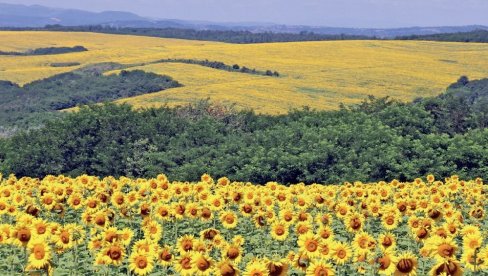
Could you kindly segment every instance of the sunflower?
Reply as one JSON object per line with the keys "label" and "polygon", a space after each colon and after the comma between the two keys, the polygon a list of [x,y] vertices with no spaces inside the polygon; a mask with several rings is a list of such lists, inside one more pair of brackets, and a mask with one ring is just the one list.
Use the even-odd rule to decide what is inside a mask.
{"label": "sunflower", "polygon": [[53,240],[55,244],[55,247],[58,252],[63,252],[73,247],[74,245],[73,238],[73,234],[71,230],[70,232],[70,229],[66,227],[62,227],[57,230],[55,235],[53,236]]}
{"label": "sunflower", "polygon": [[291,224],[296,220],[296,218],[293,211],[290,209],[283,209],[279,212],[278,216],[280,220],[286,223]]}
{"label": "sunflower", "polygon": [[214,215],[211,209],[207,207],[203,207],[200,211],[200,219],[205,222],[210,221],[212,220]]}
{"label": "sunflower", "polygon": [[220,220],[225,229],[232,229],[236,227],[238,222],[238,218],[237,218],[236,214],[231,211],[225,211],[220,214]]}
{"label": "sunflower", "polygon": [[464,251],[474,251],[480,248],[483,242],[483,235],[482,237],[481,233],[472,233],[474,234],[469,234],[463,238],[463,247]]}
{"label": "sunflower", "polygon": [[32,268],[39,269],[44,267],[49,264],[49,263],[51,256],[51,252],[50,248],[48,244],[45,240],[41,238],[36,238],[38,239],[34,239],[29,242],[28,247],[30,253],[28,259],[28,265],[32,267]]}
{"label": "sunflower", "polygon": [[298,242],[299,250],[304,253],[308,256],[312,258],[314,258],[320,255],[319,247],[320,241],[320,237],[310,232],[303,235],[299,236]]}
{"label": "sunflower", "polygon": [[305,272],[309,265],[310,265],[311,259],[308,255],[304,253],[300,253],[296,254],[294,252],[290,252],[288,255],[288,259],[292,259],[291,262],[293,267],[303,272]]}
{"label": "sunflower", "polygon": [[463,270],[459,262],[455,260],[446,260],[442,259],[441,261],[434,265],[430,271],[430,275],[435,275],[433,276],[440,275],[459,276],[463,275]]}
{"label": "sunflower", "polygon": [[312,229],[312,224],[311,226],[310,222],[300,222],[295,225],[295,231],[297,235],[303,235],[311,231]]}
{"label": "sunflower", "polygon": [[347,244],[343,242],[336,242],[332,244],[331,249],[330,255],[333,260],[334,260],[336,264],[343,265],[352,257],[352,252],[351,247]]}
{"label": "sunflower", "polygon": [[396,269],[395,265],[396,261],[395,253],[393,249],[385,249],[387,250],[382,250],[381,254],[377,257],[376,256],[375,263],[379,266],[378,269],[378,273],[381,275],[392,275]]}
{"label": "sunflower", "polygon": [[109,219],[106,212],[104,210],[100,210],[92,215],[92,223],[96,226],[100,227],[101,228],[105,228],[109,223]]}
{"label": "sunflower", "polygon": [[341,202],[335,208],[336,213],[337,217],[342,218],[344,218],[350,211],[351,207],[345,203]]}
{"label": "sunflower", "polygon": [[152,256],[150,256],[141,252],[133,252],[129,258],[129,269],[137,275],[147,275],[153,270],[154,266],[154,262]]}
{"label": "sunflower", "polygon": [[385,229],[388,230],[393,230],[397,228],[400,221],[400,216],[396,213],[388,213],[390,214],[383,215],[381,219],[382,224]]}
{"label": "sunflower", "polygon": [[315,218],[315,222],[319,224],[321,226],[330,226],[332,223],[333,219],[331,215],[332,214],[326,213],[318,213]]}
{"label": "sunflower", "polygon": [[135,191],[130,191],[126,196],[127,202],[130,207],[135,206],[138,202],[139,198],[139,194]]}
{"label": "sunflower", "polygon": [[238,264],[241,262],[243,254],[243,250],[241,246],[233,243],[227,243],[222,249],[221,251],[222,259],[227,259],[234,263],[234,264]]}
{"label": "sunflower", "polygon": [[324,241],[329,241],[334,239],[334,232],[331,226],[326,226],[322,225],[318,228],[317,233],[317,235]]}
{"label": "sunflower", "polygon": [[267,264],[268,271],[270,276],[283,276],[288,275],[289,267],[289,265],[287,261],[285,260],[277,260],[279,261],[271,260],[266,260]]}
{"label": "sunflower", "polygon": [[245,217],[251,217],[253,213],[253,207],[252,205],[247,203],[242,203],[244,204],[241,204],[239,209],[241,214]]}
{"label": "sunflower", "polygon": [[188,252],[193,250],[193,244],[195,240],[195,239],[193,236],[189,235],[185,235],[177,239],[177,247],[179,252],[181,253]]}
{"label": "sunflower", "polygon": [[487,251],[488,246],[486,248],[482,250],[477,254],[476,253],[478,252],[472,251],[464,251],[462,255],[460,260],[464,267],[469,270],[473,272],[475,272],[479,271],[488,267],[488,258]]}
{"label": "sunflower", "polygon": [[90,196],[86,198],[84,202],[84,206],[85,206],[87,210],[95,211],[99,207],[100,203],[99,199],[93,196]]}
{"label": "sunflower", "polygon": [[135,252],[140,252],[147,255],[151,255],[152,256],[156,254],[158,249],[158,245],[154,241],[147,239],[144,239],[136,241],[132,247],[132,251]]}
{"label": "sunflower", "polygon": [[220,231],[214,228],[207,228],[209,229],[205,229],[200,232],[200,238],[203,240],[212,241],[214,238],[215,237],[220,234]]}
{"label": "sunflower", "polygon": [[216,195],[212,195],[214,196],[210,196],[207,201],[208,201],[208,205],[211,210],[215,211],[219,211],[223,209],[225,205],[224,202],[223,198]]}
{"label": "sunflower", "polygon": [[116,265],[116,266],[121,265],[125,255],[125,251],[123,246],[120,244],[116,243],[110,245],[103,249],[100,253],[108,257],[109,263],[109,264]]}
{"label": "sunflower", "polygon": [[194,219],[198,218],[200,214],[199,213],[199,208],[198,204],[194,203],[190,203],[188,204],[187,205],[186,212],[188,217]]}
{"label": "sunflower", "polygon": [[222,259],[221,261],[215,264],[214,273],[214,275],[221,276],[235,276],[239,275],[239,270],[237,266],[227,259]]}
{"label": "sunflower", "polygon": [[289,227],[283,223],[279,222],[276,222],[271,225],[271,237],[276,240],[280,241],[284,241],[287,239],[289,232]]}
{"label": "sunflower", "polygon": [[6,214],[7,213],[8,205],[7,200],[0,198],[0,215]]}
{"label": "sunflower", "polygon": [[268,276],[269,272],[267,266],[265,262],[261,260],[254,260],[247,263],[243,276]]}
{"label": "sunflower", "polygon": [[157,206],[156,205],[155,211],[156,217],[161,220],[166,221],[170,220],[172,215],[172,210],[170,206],[166,204],[161,204]]}
{"label": "sunflower", "polygon": [[365,232],[360,232],[355,235],[352,245],[354,252],[360,254],[368,253],[375,248],[376,243],[373,237],[369,234]]}
{"label": "sunflower", "polygon": [[174,258],[174,255],[172,251],[172,248],[168,246],[162,246],[158,252],[158,263],[163,266],[168,267],[166,266],[171,266]]}
{"label": "sunflower", "polygon": [[82,195],[78,193],[74,193],[70,195],[67,201],[71,209],[77,210],[83,207],[84,203],[84,200]]}
{"label": "sunflower", "polygon": [[397,259],[395,266],[394,276],[407,276],[416,275],[416,271],[418,266],[417,257],[413,254],[410,252],[404,252],[398,256]]}
{"label": "sunflower", "polygon": [[380,247],[385,250],[392,248],[394,249],[396,246],[396,239],[395,235],[392,234],[387,232],[387,233],[380,234],[378,240]]}
{"label": "sunflower", "polygon": [[156,221],[150,221],[149,223],[145,225],[143,229],[144,233],[144,237],[146,238],[154,241],[157,242],[161,239],[163,231],[163,229],[161,225]]}
{"label": "sunflower", "polygon": [[426,248],[427,247],[428,248],[431,253],[432,251],[432,257],[437,257],[443,259],[452,259],[456,257],[455,254],[457,249],[457,245],[456,244],[452,239],[453,238],[442,238],[438,236],[433,236],[435,237],[430,238],[424,242]]}
{"label": "sunflower", "polygon": [[256,213],[253,217],[253,222],[256,228],[262,228],[266,226],[267,225],[267,221],[264,213],[260,212],[258,213]]}
{"label": "sunflower", "polygon": [[111,202],[113,206],[119,209],[123,208],[127,202],[126,203],[126,199],[124,193],[118,191],[114,193],[111,198]]}
{"label": "sunflower", "polygon": [[209,256],[200,252],[196,252],[192,254],[191,263],[194,268],[194,275],[199,275],[206,276],[210,275],[213,270],[215,261]]}
{"label": "sunflower", "polygon": [[31,227],[32,233],[37,237],[45,237],[49,234],[48,231],[49,224],[45,221],[42,219],[36,219],[32,222]]}
{"label": "sunflower", "polygon": [[11,240],[14,245],[21,247],[21,246],[26,247],[28,243],[31,239],[33,234],[30,227],[26,225],[17,225],[14,229],[12,233],[12,240]]}
{"label": "sunflower", "polygon": [[50,193],[44,193],[41,197],[41,203],[43,207],[47,210],[52,210],[56,203],[55,196],[54,194]]}
{"label": "sunflower", "polygon": [[335,275],[335,271],[334,270],[330,264],[323,261],[312,261],[309,267],[307,268],[306,272],[306,276],[330,276]]}
{"label": "sunflower", "polygon": [[134,235],[134,231],[128,228],[123,228],[117,232],[118,236],[118,237],[123,245],[128,246],[131,242],[132,238]]}
{"label": "sunflower", "polygon": [[174,265],[175,270],[182,276],[189,276],[194,275],[195,271],[195,269],[192,264],[192,253],[188,252],[184,252],[175,260]]}

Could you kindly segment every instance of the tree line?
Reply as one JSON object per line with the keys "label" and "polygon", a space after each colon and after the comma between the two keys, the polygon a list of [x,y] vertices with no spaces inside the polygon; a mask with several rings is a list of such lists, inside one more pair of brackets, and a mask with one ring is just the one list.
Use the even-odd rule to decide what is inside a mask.
{"label": "tree line", "polygon": [[350,107],[343,106],[337,111],[320,111],[303,108],[278,116],[258,115],[251,111],[237,111],[230,107],[214,105],[207,101],[176,108],[165,107],[136,110],[127,105],[108,104],[83,107],[80,111],[49,122],[43,128],[21,132],[7,139],[0,139],[0,171],[5,174],[14,173],[20,176],[43,176],[49,174],[79,175],[85,173],[102,176],[152,177],[164,171],[171,179],[186,181],[198,180],[201,174],[210,173],[216,177],[227,176],[233,179],[258,183],[277,181],[284,183],[335,183],[345,181],[409,180],[430,173],[442,178],[456,173],[463,178],[486,177],[488,173],[488,120],[487,116],[488,80],[470,81],[466,78],[462,78],[440,96],[404,103],[386,98],[370,98],[358,105]]}
{"label": "tree line", "polygon": [[88,51],[88,49],[83,46],[76,46],[72,47],[52,47],[38,48],[26,51],[27,52],[14,52],[12,51],[8,52],[4,51],[0,51],[0,55],[22,56],[27,56],[46,55],[65,54],[63,53],[81,52]]}
{"label": "tree line", "polygon": [[122,70],[120,74],[103,75],[94,68],[85,68],[71,72],[59,74],[45,79],[39,80],[20,86],[9,81],[0,81],[0,127],[7,128],[17,127],[22,128],[37,127],[49,119],[63,115],[58,110],[75,107],[81,105],[97,103],[135,96],[143,94],[161,91],[170,88],[182,86],[178,82],[167,76],[163,76],[138,70],[128,71]]}

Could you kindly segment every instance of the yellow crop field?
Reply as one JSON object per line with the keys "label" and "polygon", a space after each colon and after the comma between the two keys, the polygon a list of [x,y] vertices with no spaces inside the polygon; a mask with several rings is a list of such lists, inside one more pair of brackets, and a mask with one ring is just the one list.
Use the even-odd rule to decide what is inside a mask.
{"label": "yellow crop field", "polygon": [[0,173],[0,257],[4,260],[0,265],[1,275],[106,275],[216,275],[220,276],[337,275],[391,275],[400,276],[423,275],[486,275],[488,271],[488,254],[486,212],[488,190],[481,179],[465,181],[453,176],[437,182],[432,175],[409,182],[345,183],[341,185],[308,185],[300,184],[285,186],[272,181],[263,186],[240,182],[232,182],[226,177],[215,180],[205,173],[198,182],[171,182],[163,173],[152,179],[102,178],[84,175],[74,178],[62,176],[48,176],[43,179],[7,177],[3,179]]}
{"label": "yellow crop field", "polygon": [[[281,76],[277,78],[223,71],[189,64],[172,64],[164,63],[133,67],[170,76],[182,83],[183,87],[122,100],[138,106],[178,105],[205,98],[226,103],[236,103],[239,107],[252,108],[259,112],[274,114],[283,113],[294,107],[307,106],[319,109],[336,109],[339,103],[358,103],[368,95],[387,96],[406,101],[422,96],[433,96],[441,93],[461,75],[467,75],[472,79],[488,77],[488,44],[403,41],[337,41],[248,44],[232,44],[213,42],[155,38],[124,35],[114,35],[87,33],[38,32],[0,32],[0,51],[21,51],[42,47],[83,45],[90,51],[46,56],[0,56],[0,79],[23,84],[59,73],[73,70],[82,66],[104,62],[116,62],[124,64],[136,64],[147,63],[161,59],[175,58],[218,61],[263,70],[278,71]],[[52,62],[79,62],[81,66],[73,67],[49,67]]]}

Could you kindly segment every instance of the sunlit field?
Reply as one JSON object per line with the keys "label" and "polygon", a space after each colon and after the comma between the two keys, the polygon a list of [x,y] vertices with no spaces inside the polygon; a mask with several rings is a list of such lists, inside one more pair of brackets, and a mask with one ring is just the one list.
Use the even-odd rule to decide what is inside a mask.
{"label": "sunlit field", "polygon": [[227,178],[213,179],[208,175],[203,175],[198,183],[172,182],[163,174],[153,179],[101,178],[84,175],[76,178],[61,176],[48,176],[42,179],[8,177],[0,181],[0,257],[0,274],[5,275],[19,275],[26,272],[60,275],[197,275],[334,275],[483,275],[488,272],[488,255],[486,213],[486,189],[481,179],[464,181],[455,176],[438,181],[431,175],[413,182],[344,183],[340,185],[297,185],[284,186],[274,182],[261,185],[231,181]]}
{"label": "sunlit field", "polygon": [[[140,64],[167,58],[183,58],[203,60],[220,61],[230,65],[236,64],[250,68],[278,71],[282,76],[277,78],[222,71],[190,64],[153,64],[136,68],[172,76],[186,87],[128,99],[129,103],[139,106],[177,105],[196,101],[203,98],[210,98],[217,102],[234,103],[243,108],[253,108],[259,112],[275,114],[287,112],[291,108],[305,105],[320,109],[336,109],[340,103],[358,103],[368,95],[387,96],[406,101],[422,96],[433,96],[441,93],[461,75],[468,75],[471,79],[482,78],[488,76],[488,44],[399,41],[345,41],[250,44],[246,45],[133,36],[85,33],[38,32],[0,32],[0,51],[23,51],[38,48],[82,45],[90,50],[86,52],[39,56],[0,56],[0,79],[23,84],[88,65],[104,62],[116,62],[124,64]],[[81,66],[67,67],[51,67],[50,63],[79,62]]]}

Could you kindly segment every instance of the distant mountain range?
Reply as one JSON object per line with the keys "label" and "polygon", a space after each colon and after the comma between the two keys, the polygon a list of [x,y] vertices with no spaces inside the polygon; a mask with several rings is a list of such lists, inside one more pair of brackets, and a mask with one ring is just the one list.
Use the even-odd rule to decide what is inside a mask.
{"label": "distant mountain range", "polygon": [[108,11],[98,13],[72,9],[63,9],[46,7],[38,5],[29,6],[13,4],[6,4],[0,3],[0,27],[13,27],[17,28],[28,27],[43,27],[47,25],[79,26],[90,25],[99,25],[115,27],[150,28],[180,28],[202,30],[221,30],[248,31],[256,33],[264,32],[287,33],[291,33],[312,32],[317,34],[332,35],[344,34],[348,35],[371,36],[383,38],[387,38],[399,36],[418,35],[428,35],[442,33],[467,32],[479,29],[488,30],[488,26],[477,25],[463,26],[419,27],[395,28],[389,29],[367,28],[345,28],[310,26],[300,26],[282,25],[270,23],[221,23],[201,21],[190,21],[171,19],[152,19],[140,16],[130,12]]}

